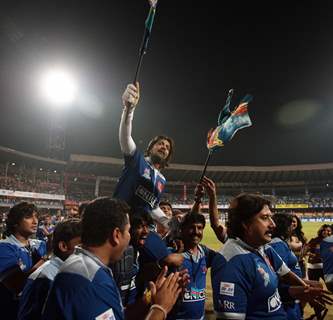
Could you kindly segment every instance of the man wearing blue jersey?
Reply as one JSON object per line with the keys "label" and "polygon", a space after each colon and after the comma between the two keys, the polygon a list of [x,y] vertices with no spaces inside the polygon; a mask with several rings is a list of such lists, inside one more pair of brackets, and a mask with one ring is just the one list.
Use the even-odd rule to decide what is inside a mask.
{"label": "man wearing blue jersey", "polygon": [[263,246],[272,240],[272,233],[275,227],[270,208],[270,200],[255,194],[241,194],[232,201],[229,208],[227,229],[229,238],[220,252],[214,259],[212,267],[212,280],[214,307],[218,319],[261,319],[286,320],[286,314],[282,307],[278,286],[280,280],[290,285],[297,286],[292,288],[298,292],[298,296],[305,300],[321,299],[325,292],[320,288],[314,288],[308,285],[288,268],[273,248]]}
{"label": "man wearing blue jersey", "polygon": [[160,170],[167,166],[172,155],[173,151],[173,141],[169,137],[163,136],[157,136],[151,140],[144,155],[138,150],[132,136],[132,122],[135,110],[138,103],[140,94],[139,89],[139,83],[135,85],[129,83],[122,97],[123,107],[119,131],[119,138],[120,146],[125,158],[125,165],[121,176],[119,180],[114,193],[114,197],[126,201],[131,207],[133,211],[142,208],[151,214],[154,220],[168,227],[169,218],[165,214],[158,206],[166,181],[165,177],[161,174]]}
{"label": "man wearing blue jersey", "polygon": [[106,198],[101,198],[93,201],[87,206],[84,212],[82,220],[82,247],[77,247],[74,253],[64,263],[61,269],[55,278],[46,303],[42,319],[123,319],[123,308],[118,290],[114,281],[111,269],[107,267],[110,262],[114,262],[120,259],[130,240],[129,228],[130,228],[128,217],[129,208],[123,201]]}
{"label": "man wearing blue jersey", "polygon": [[38,225],[38,215],[36,206],[31,203],[25,202],[21,202],[10,209],[7,217],[6,226],[6,238],[0,241],[0,309],[3,316],[7,319],[16,319],[16,315],[18,307],[19,295],[23,288],[29,275],[45,262],[46,258],[46,245],[44,241],[30,239],[32,235],[36,233]]}
{"label": "man wearing blue jersey", "polygon": [[185,288],[180,300],[177,304],[172,313],[168,319],[177,319],[200,320],[205,318],[206,283],[206,277],[207,271],[211,264],[216,252],[200,244],[205,226],[205,218],[202,214],[195,212],[190,212],[184,216],[184,218],[181,224],[181,237],[184,244],[184,253],[183,251],[184,261],[181,268],[188,270],[189,278],[189,282]]}
{"label": "man wearing blue jersey", "polygon": [[[111,270],[107,265],[120,259],[130,240],[130,227],[128,214],[129,208],[126,203],[118,199],[100,198],[89,203],[84,212],[82,220],[82,247],[77,247],[74,253],[65,261],[55,279],[46,302],[42,319],[48,320],[57,319],[74,319],[87,320],[93,319],[100,320],[104,319],[123,320],[124,316],[122,301]],[[171,308],[178,296],[180,289],[178,284],[179,272],[164,278],[157,287],[152,283],[150,283],[153,304],[150,308],[148,320],[160,320],[165,319],[167,313]]]}
{"label": "man wearing blue jersey", "polygon": [[323,239],[321,243],[320,244],[320,254],[323,264],[323,270],[325,283],[328,289],[332,292],[333,292],[333,235],[332,235]]}
{"label": "man wearing blue jersey", "polygon": [[[293,215],[286,213],[275,213],[272,218],[276,226],[273,231],[272,236],[272,241],[268,243],[279,255],[281,258],[290,269],[294,273],[301,278],[302,274],[300,267],[298,263],[298,259],[289,247],[287,242],[291,237],[292,231],[292,227]],[[280,283],[279,289],[281,296],[283,305],[287,315],[288,320],[302,320],[302,312],[301,307],[299,301],[292,299],[289,294],[284,294],[288,286]]]}
{"label": "man wearing blue jersey", "polygon": [[51,258],[34,272],[30,275],[21,295],[18,316],[18,320],[37,320],[41,319],[42,310],[49,290],[57,273],[58,273],[59,269],[63,263],[74,251],[75,246],[81,243],[81,225],[80,220],[75,219],[63,221],[58,223],[54,229],[52,243],[53,254]]}

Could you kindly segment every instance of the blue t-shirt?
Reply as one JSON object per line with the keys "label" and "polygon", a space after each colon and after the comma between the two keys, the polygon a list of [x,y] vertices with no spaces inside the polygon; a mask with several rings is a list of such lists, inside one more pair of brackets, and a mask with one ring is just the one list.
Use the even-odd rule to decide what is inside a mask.
{"label": "blue t-shirt", "polygon": [[[289,247],[287,243],[281,239],[275,236],[269,244],[279,255],[281,258],[290,269],[294,273],[302,279],[302,272],[299,265],[297,257],[295,255]],[[300,305],[297,303],[289,296],[288,291],[289,285],[284,284],[280,282],[279,287],[279,292],[280,292],[284,307],[287,314],[287,319],[292,320],[301,319],[301,314]]]}
{"label": "blue t-shirt", "polygon": [[281,302],[278,290],[278,277],[288,273],[289,269],[274,250],[270,247],[265,248],[261,247],[256,250],[239,239],[228,239],[219,254],[214,258],[212,266],[212,282],[214,309],[219,319],[247,319],[251,320],[266,319],[279,320],[286,319],[286,314],[281,306]]}
{"label": "blue t-shirt", "polygon": [[287,243],[281,239],[277,237],[272,239],[272,240],[269,244],[278,254],[285,263],[289,268],[294,273],[301,278],[302,278],[302,273],[296,256],[289,247]]}
{"label": "blue t-shirt", "polygon": [[18,320],[37,320],[41,319],[42,310],[48,293],[51,286],[55,277],[64,261],[54,255],[50,260],[45,263],[34,272],[30,275],[24,288],[22,294],[20,298],[18,316]]}
{"label": "blue t-shirt", "polygon": [[[5,239],[0,241],[0,277],[6,278],[11,271],[19,267],[24,272],[28,272],[39,259],[41,257],[46,255],[46,245],[44,241],[29,239],[29,246],[25,246],[13,235],[11,235]],[[1,284],[0,287],[0,307],[2,316],[7,319],[16,319],[18,307],[18,301],[14,293]]]}
{"label": "blue t-shirt", "polygon": [[0,274],[18,265],[23,272],[27,272],[33,267],[33,263],[38,261],[33,261],[33,256],[37,257],[42,257],[46,255],[46,245],[44,241],[33,239],[29,239],[29,246],[25,246],[13,235],[11,235],[5,239],[0,241]]}
{"label": "blue t-shirt", "polygon": [[325,282],[333,282],[333,236],[329,236],[329,237],[324,238],[320,245],[320,255],[323,262],[323,268],[324,278]]}
{"label": "blue t-shirt", "polygon": [[204,319],[205,313],[206,287],[206,279],[207,269],[211,266],[211,262],[216,254],[216,252],[202,245],[198,245],[198,250],[197,255],[193,255],[190,251],[183,252],[184,260],[182,265],[182,269],[187,269],[190,277],[190,282],[185,289],[180,301],[177,305],[174,311],[168,318],[169,319],[197,320]]}
{"label": "blue t-shirt", "polygon": [[57,319],[73,319],[88,320],[92,319],[101,320],[124,320],[123,308],[120,295],[112,274],[111,269],[106,266],[94,255],[90,252],[81,248],[76,248],[75,252],[65,261],[55,278],[45,305],[42,319],[48,320]]}
{"label": "blue t-shirt", "polygon": [[148,212],[157,207],[162,193],[166,184],[166,180],[162,174],[149,163],[142,153],[136,150],[132,156],[125,156],[125,165],[114,192],[114,197],[126,201],[132,208],[142,208]]}

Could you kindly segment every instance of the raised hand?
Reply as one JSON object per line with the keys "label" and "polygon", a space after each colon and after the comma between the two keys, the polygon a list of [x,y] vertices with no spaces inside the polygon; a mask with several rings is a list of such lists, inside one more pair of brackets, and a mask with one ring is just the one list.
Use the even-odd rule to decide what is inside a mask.
{"label": "raised hand", "polygon": [[137,81],[136,85],[132,84],[128,84],[122,96],[122,100],[123,106],[127,107],[128,108],[135,108],[139,101],[140,95],[140,87],[138,82]]}

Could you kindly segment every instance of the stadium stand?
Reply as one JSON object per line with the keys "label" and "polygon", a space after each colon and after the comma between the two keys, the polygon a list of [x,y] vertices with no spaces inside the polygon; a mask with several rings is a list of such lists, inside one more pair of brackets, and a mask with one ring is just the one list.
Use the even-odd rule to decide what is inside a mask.
{"label": "stadium stand", "polygon": [[[0,205],[1,211],[24,199],[31,199],[41,208],[47,209],[51,212],[100,196],[112,196],[115,185],[122,169],[123,160],[111,157],[72,154],[67,161],[61,161],[38,156],[3,147],[0,147]],[[230,198],[242,192],[258,192],[275,197],[275,209],[293,211],[310,220],[319,216],[333,218],[333,163],[325,163],[323,164],[275,166],[209,166],[206,174],[215,181],[218,189],[218,201],[219,209],[223,212],[226,208]],[[192,205],[195,186],[201,174],[202,166],[179,164],[172,164],[163,172],[168,180],[164,198],[172,203],[175,208],[186,210]]]}

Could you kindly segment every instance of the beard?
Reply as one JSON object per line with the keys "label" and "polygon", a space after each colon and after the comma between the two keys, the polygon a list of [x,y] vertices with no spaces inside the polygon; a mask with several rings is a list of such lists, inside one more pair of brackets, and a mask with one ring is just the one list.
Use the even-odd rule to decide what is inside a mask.
{"label": "beard", "polygon": [[153,165],[154,164],[159,164],[161,168],[164,168],[165,167],[167,163],[166,159],[164,159],[157,154],[150,154],[150,159]]}

